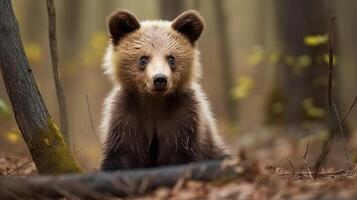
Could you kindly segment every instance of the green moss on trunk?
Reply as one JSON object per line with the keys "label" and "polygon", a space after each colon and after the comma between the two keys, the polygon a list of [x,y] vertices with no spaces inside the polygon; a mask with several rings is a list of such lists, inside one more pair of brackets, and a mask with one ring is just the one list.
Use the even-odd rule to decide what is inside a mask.
{"label": "green moss on trunk", "polygon": [[65,143],[60,131],[57,127],[51,117],[48,122],[48,128],[42,131],[35,136],[35,138],[32,138],[29,148],[37,169],[40,174],[51,174],[74,173],[78,173],[83,171],[79,164],[74,159],[69,149]]}

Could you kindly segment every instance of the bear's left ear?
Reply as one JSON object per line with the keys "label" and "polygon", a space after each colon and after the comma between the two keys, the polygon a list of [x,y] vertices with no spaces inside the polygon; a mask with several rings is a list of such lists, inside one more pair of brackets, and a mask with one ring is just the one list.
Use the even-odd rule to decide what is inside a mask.
{"label": "bear's left ear", "polygon": [[185,12],[184,12],[174,19],[172,23],[172,28],[187,37],[192,44],[196,43],[195,42],[200,36],[204,28],[204,24],[203,19],[197,11],[193,10],[189,10]]}
{"label": "bear's left ear", "polygon": [[113,14],[109,19],[108,23],[108,27],[111,35],[112,41],[114,45],[117,45],[120,39],[121,39],[129,33],[133,32],[138,29],[140,28],[140,24],[137,19],[133,14],[126,10],[119,10]]}

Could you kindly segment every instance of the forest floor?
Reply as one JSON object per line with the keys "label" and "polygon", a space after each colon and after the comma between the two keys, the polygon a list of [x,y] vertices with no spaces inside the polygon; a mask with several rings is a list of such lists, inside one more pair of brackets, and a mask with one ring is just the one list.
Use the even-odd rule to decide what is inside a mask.
{"label": "forest floor", "polygon": [[[245,159],[249,160],[251,169],[254,173],[248,177],[241,178],[237,180],[207,182],[187,181],[179,181],[173,189],[161,188],[145,196],[132,198],[145,200],[152,199],[210,199],[214,200],[219,199],[285,199],[339,199],[343,200],[352,199],[357,199],[357,165],[347,161],[340,146],[335,141],[335,148],[331,153],[330,158],[319,175],[314,176],[310,174],[314,163],[312,162],[318,154],[319,150],[313,139],[309,138],[308,142],[310,147],[306,145],[306,138],[297,140],[291,137],[270,137],[261,142],[265,144],[258,143],[246,148],[242,145],[239,151],[240,159]],[[30,158],[9,157],[4,153],[0,153],[0,176],[26,176],[36,174],[36,170],[34,165]],[[350,142],[348,146],[352,153],[355,149],[356,145]],[[241,136],[240,144],[244,138],[248,136]],[[249,135],[250,139],[255,136]],[[349,141],[356,141],[356,139],[352,139]]]}

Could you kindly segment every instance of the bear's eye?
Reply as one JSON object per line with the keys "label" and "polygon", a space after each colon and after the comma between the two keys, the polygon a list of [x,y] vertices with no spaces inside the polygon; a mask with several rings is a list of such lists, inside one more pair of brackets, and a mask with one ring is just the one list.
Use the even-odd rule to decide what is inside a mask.
{"label": "bear's eye", "polygon": [[176,65],[176,60],[174,56],[170,55],[168,55],[167,58],[167,60],[170,66],[173,67],[174,67],[175,63]]}
{"label": "bear's eye", "polygon": [[147,56],[141,56],[139,60],[140,68],[142,70],[144,70],[146,66],[149,61],[149,57]]}

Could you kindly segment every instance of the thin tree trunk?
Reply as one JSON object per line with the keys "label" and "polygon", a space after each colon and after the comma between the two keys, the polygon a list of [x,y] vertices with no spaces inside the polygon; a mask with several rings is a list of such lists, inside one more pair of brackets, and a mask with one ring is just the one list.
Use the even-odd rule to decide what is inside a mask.
{"label": "thin tree trunk", "polygon": [[227,22],[224,12],[224,1],[218,0],[214,0],[214,5],[216,16],[216,23],[218,32],[219,48],[220,56],[222,64],[223,65],[219,67],[222,69],[222,77],[224,96],[224,101],[225,111],[230,122],[236,122],[237,116],[236,104],[235,100],[231,97],[231,91],[234,83],[232,75],[233,74],[232,70],[233,66],[232,67],[231,53],[232,53],[230,49],[228,37],[227,27],[225,23]]}
{"label": "thin tree trunk", "polygon": [[66,99],[61,81],[61,72],[59,64],[58,50],[57,46],[56,25],[56,17],[55,6],[53,0],[46,0],[47,6],[48,15],[49,31],[49,41],[51,53],[52,63],[52,67],[55,85],[60,114],[60,122],[62,134],[68,146],[70,146],[70,142],[69,127],[67,109],[66,103]]}
{"label": "thin tree trunk", "polygon": [[[62,13],[58,12],[57,16],[61,16],[62,22],[58,29],[62,28],[63,43],[60,43],[59,49],[63,49],[60,52],[62,62],[63,61],[67,61],[78,60],[79,54],[80,56],[81,44],[83,43],[83,39],[81,36],[81,29],[84,24],[80,21],[81,12],[82,12],[81,8],[83,0],[64,0],[60,1],[57,1],[57,9],[59,4],[63,6]],[[59,36],[61,36],[60,33],[59,31]],[[107,2],[107,0],[104,1]]]}
{"label": "thin tree trunk", "polygon": [[62,136],[51,117],[39,92],[30,67],[24,51],[22,42],[20,37],[20,33],[17,21],[13,11],[12,5],[10,0],[0,0],[0,67],[7,92],[10,99],[17,123],[26,142],[39,173],[48,174],[55,174],[69,172],[80,172],[81,168],[73,158],[68,148],[65,144]]}
{"label": "thin tree trunk", "polygon": [[184,1],[180,0],[160,0],[160,6],[161,18],[167,20],[172,20],[182,12],[185,6],[184,3]]}

